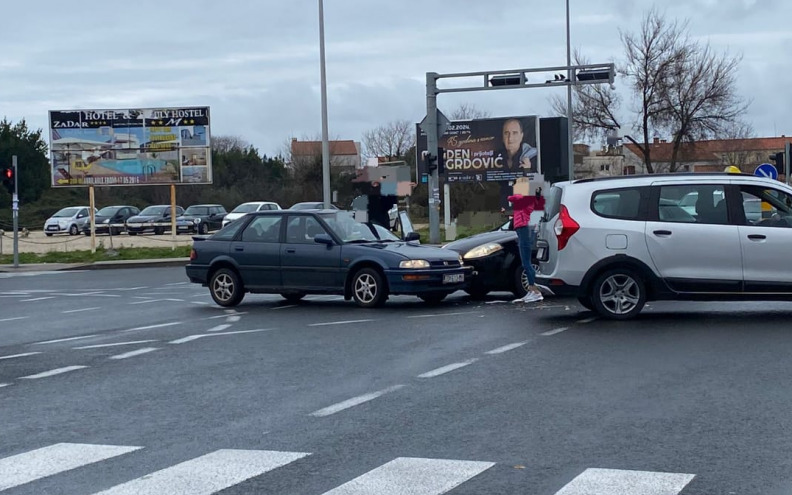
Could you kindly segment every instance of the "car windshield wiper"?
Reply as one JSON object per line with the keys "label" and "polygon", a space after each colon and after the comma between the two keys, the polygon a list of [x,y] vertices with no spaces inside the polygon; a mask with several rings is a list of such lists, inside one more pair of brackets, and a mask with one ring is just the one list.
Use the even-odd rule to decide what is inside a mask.
{"label": "car windshield wiper", "polygon": [[378,242],[377,240],[359,239],[355,239],[353,240],[349,240],[344,242],[348,244],[357,243],[367,243]]}

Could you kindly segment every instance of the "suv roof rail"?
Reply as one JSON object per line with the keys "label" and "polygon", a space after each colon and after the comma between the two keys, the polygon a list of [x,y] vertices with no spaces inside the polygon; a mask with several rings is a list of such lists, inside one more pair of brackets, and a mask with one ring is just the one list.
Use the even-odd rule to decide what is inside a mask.
{"label": "suv roof rail", "polygon": [[716,176],[720,177],[729,176],[736,176],[761,178],[752,174],[742,173],[718,172],[683,172],[679,173],[640,174],[638,174],[615,176],[597,177],[573,180],[571,183],[582,183],[629,179],[635,178],[660,177],[678,177],[682,176],[687,177],[707,177]]}

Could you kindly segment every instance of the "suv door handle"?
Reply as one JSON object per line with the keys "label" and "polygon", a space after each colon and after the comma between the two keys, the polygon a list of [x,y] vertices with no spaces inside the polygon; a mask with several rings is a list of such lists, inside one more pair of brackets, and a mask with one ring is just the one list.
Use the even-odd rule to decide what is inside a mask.
{"label": "suv door handle", "polygon": [[286,253],[291,254],[293,254],[297,251],[294,249],[286,249]]}
{"label": "suv door handle", "polygon": [[749,240],[765,240],[766,238],[766,236],[765,235],[757,234],[752,234],[747,236]]}
{"label": "suv door handle", "polygon": [[654,234],[660,236],[667,236],[672,235],[672,232],[668,230],[657,230],[653,231]]}
{"label": "suv door handle", "polygon": [[244,251],[244,247],[240,246],[236,246],[235,249],[235,251],[241,252]]}

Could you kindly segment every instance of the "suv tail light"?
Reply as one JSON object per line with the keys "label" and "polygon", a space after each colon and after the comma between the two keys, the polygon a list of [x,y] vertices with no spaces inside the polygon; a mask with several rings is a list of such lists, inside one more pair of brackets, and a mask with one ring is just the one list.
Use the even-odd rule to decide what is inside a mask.
{"label": "suv tail light", "polygon": [[195,249],[193,247],[190,252],[190,261],[194,261],[197,257],[197,253]]}
{"label": "suv tail light", "polygon": [[560,210],[559,217],[554,226],[554,231],[558,240],[558,251],[563,250],[566,246],[570,238],[579,230],[580,226],[569,214],[568,210],[565,205],[561,205]]}

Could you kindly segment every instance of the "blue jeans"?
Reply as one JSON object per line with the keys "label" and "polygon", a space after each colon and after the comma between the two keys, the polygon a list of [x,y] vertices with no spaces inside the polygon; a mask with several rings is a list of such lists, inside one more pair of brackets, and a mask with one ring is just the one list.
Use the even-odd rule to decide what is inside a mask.
{"label": "blue jeans", "polygon": [[535,277],[536,275],[531,262],[532,258],[532,251],[536,234],[534,228],[530,226],[526,226],[515,229],[518,236],[518,243],[519,251],[523,267],[527,277],[529,285],[533,286],[536,282]]}

